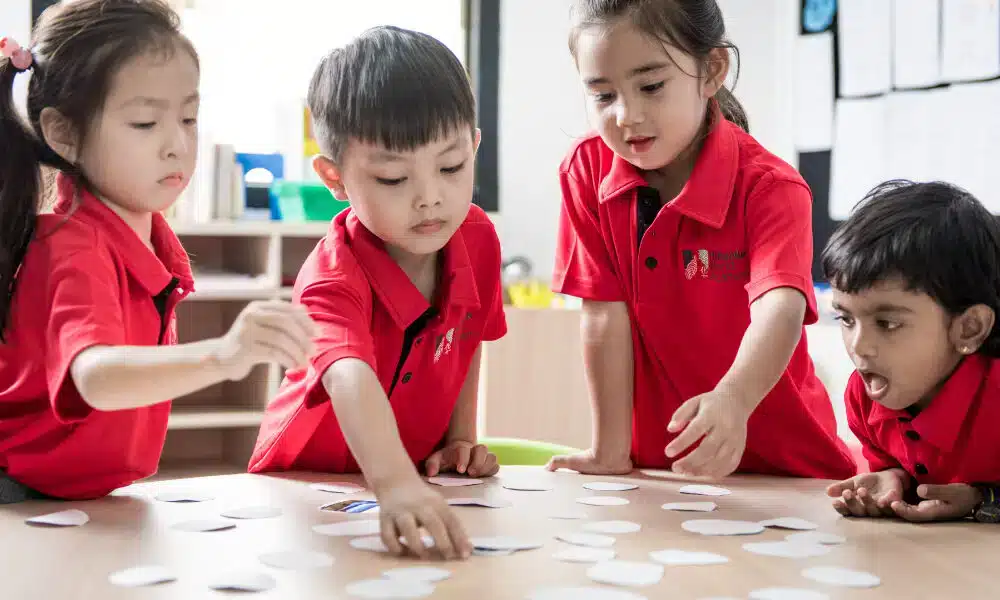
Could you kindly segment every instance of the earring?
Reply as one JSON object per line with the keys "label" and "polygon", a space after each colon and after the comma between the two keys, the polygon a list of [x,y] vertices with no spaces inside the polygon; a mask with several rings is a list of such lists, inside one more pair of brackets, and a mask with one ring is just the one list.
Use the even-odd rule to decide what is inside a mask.
{"label": "earring", "polygon": [[963,346],[960,350],[961,353],[963,354],[967,354],[971,353],[971,348],[967,346]]}

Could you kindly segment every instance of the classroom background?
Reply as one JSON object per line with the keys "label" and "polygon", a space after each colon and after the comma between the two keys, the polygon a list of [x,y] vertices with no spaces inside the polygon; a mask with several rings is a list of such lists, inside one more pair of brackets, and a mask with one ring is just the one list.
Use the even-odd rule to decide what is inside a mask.
{"label": "classroom background", "polygon": [[[477,163],[476,201],[492,216],[500,232],[506,267],[508,336],[486,346],[481,381],[480,434],[588,447],[590,440],[590,410],[582,371],[578,303],[547,292],[554,257],[559,201],[557,166],[574,139],[588,131],[583,93],[566,45],[569,0],[365,0],[169,0],[182,14],[184,29],[199,50],[202,63],[202,146],[195,180],[169,217],[196,267],[197,290],[178,310],[181,342],[223,334],[247,301],[288,297],[300,263],[325,232],[329,218],[342,208],[312,177],[307,160],[318,151],[310,135],[303,99],[311,72],[322,54],[373,25],[391,24],[427,32],[451,47],[469,69],[477,96],[483,140]],[[734,92],[747,109],[752,134],[766,147],[798,168],[813,188],[816,255],[837,224],[870,187],[888,178],[945,179],[970,189],[995,212],[1000,212],[1000,191],[991,180],[1000,156],[1000,6],[992,0],[719,0],[732,41],[740,48],[740,69]],[[244,381],[224,383],[175,401],[159,479],[245,471],[265,405],[282,378],[277,366],[260,366]],[[843,417],[842,392],[852,367],[827,310],[808,330],[810,349],[840,419],[842,436],[854,444]],[[50,0],[1,0],[0,23],[6,36],[28,40],[32,22]],[[822,309],[828,292],[815,272]],[[19,78],[17,95],[21,98],[28,78]]]}

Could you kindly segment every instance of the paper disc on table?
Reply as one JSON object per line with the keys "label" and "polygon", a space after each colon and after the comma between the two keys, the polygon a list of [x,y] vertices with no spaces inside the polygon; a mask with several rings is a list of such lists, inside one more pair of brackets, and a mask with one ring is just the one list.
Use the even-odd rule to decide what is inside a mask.
{"label": "paper disc on table", "polygon": [[765,527],[772,528],[806,531],[818,529],[818,525],[814,523],[804,519],[796,517],[783,517],[759,522]]}
{"label": "paper disc on table", "polygon": [[505,500],[480,498],[448,498],[447,503],[452,506],[476,506],[490,508],[505,508],[513,505],[511,502]]}
{"label": "paper disc on table", "polygon": [[349,545],[353,548],[357,550],[367,551],[381,553],[388,553],[388,549],[385,545],[380,536],[376,535],[370,535],[372,536],[358,537],[350,540]]}
{"label": "paper disc on table", "polygon": [[689,532],[712,536],[729,535],[752,535],[762,533],[765,528],[758,523],[746,521],[710,519],[697,519],[695,520],[689,520],[682,523],[682,529]]}
{"label": "paper disc on table", "polygon": [[752,591],[749,593],[749,600],[830,600],[827,594],[808,589],[788,588],[766,588]]}
{"label": "paper disc on table", "polygon": [[564,510],[550,514],[548,518],[562,520],[580,520],[589,518],[585,511],[569,508]]}
{"label": "paper disc on table", "polygon": [[583,488],[593,491],[614,492],[628,491],[637,489],[638,485],[629,483],[615,482],[591,482],[583,484]]}
{"label": "paper disc on table", "polygon": [[645,596],[622,590],[594,587],[548,587],[534,590],[527,595],[527,600],[647,600]]}
{"label": "paper disc on table", "polygon": [[109,580],[111,584],[122,587],[138,587],[161,584],[171,582],[177,579],[175,575],[165,567],[153,565],[143,565],[121,570],[111,574]]}
{"label": "paper disc on table", "polygon": [[436,476],[427,479],[428,483],[444,487],[462,487],[478,485],[485,483],[482,479],[463,477]]}
{"label": "paper disc on table", "polygon": [[181,531],[192,532],[206,532],[221,531],[236,528],[234,522],[223,519],[208,518],[210,519],[198,519],[180,522],[173,525],[173,529]]}
{"label": "paper disc on table", "polygon": [[820,566],[807,568],[801,572],[803,576],[816,582],[843,587],[860,588],[878,587],[881,583],[881,579],[875,574],[838,567]]}
{"label": "paper disc on table", "polygon": [[277,585],[275,579],[266,573],[249,571],[234,571],[221,574],[212,578],[208,584],[211,589],[223,591],[260,592],[272,589]]}
{"label": "paper disc on table", "polygon": [[678,474],[673,472],[674,471],[659,469],[641,469],[640,473],[646,476],[656,478],[670,479],[679,477]]}
{"label": "paper disc on table", "polygon": [[725,488],[709,485],[693,484],[691,485],[686,485],[680,488],[679,492],[685,494],[711,496],[723,496],[730,495],[731,491]]}
{"label": "paper disc on table", "polygon": [[622,520],[612,520],[608,521],[600,521],[588,523],[582,526],[582,530],[592,533],[614,535],[634,533],[641,531],[641,525],[634,522]]}
{"label": "paper disc on table", "polygon": [[655,551],[649,554],[651,560],[655,562],[668,566],[692,566],[724,564],[729,562],[729,558],[719,554],[708,552],[687,551],[678,549],[669,549],[665,550]]}
{"label": "paper disc on table", "polygon": [[314,525],[311,529],[318,534],[330,536],[366,536],[378,534],[380,531],[380,522],[377,520],[356,520]]}
{"label": "paper disc on table", "polygon": [[310,488],[319,491],[338,494],[353,494],[365,491],[365,488],[356,484],[344,482],[334,482],[332,483],[315,483],[310,485]]}
{"label": "paper disc on table", "polygon": [[514,550],[492,549],[478,548],[474,548],[471,555],[478,556],[486,557],[501,556],[508,556],[513,554],[516,552]]}
{"label": "paper disc on table", "polygon": [[826,545],[838,545],[846,542],[846,538],[840,535],[829,533],[814,531],[802,531],[804,532],[793,533],[786,536],[786,541],[798,543],[810,543]]}
{"label": "paper disc on table", "polygon": [[81,526],[89,522],[89,516],[85,512],[75,509],[70,509],[29,518],[25,522],[29,524],[53,527],[66,527]]}
{"label": "paper disc on table", "polygon": [[663,565],[650,563],[616,560],[611,560],[598,563],[588,569],[587,576],[596,582],[615,585],[643,587],[655,584],[661,580],[664,572]]}
{"label": "paper disc on table", "polygon": [[705,502],[676,502],[666,503],[661,506],[663,510],[687,512],[713,512],[717,507],[716,502],[707,501]]}
{"label": "paper disc on table", "polygon": [[609,548],[576,546],[577,547],[566,548],[553,554],[553,558],[564,562],[579,563],[595,563],[613,559],[617,556],[615,551]]}
{"label": "paper disc on table", "polygon": [[433,585],[425,582],[385,579],[372,579],[354,582],[347,585],[346,590],[348,595],[360,598],[373,599],[398,599],[402,600],[422,598],[432,595],[435,589]]}
{"label": "paper disc on table", "polygon": [[292,570],[322,568],[331,567],[334,563],[334,558],[330,555],[322,552],[306,551],[282,551],[263,554],[259,556],[259,560],[266,565],[275,568]]}
{"label": "paper disc on table", "polygon": [[553,489],[553,485],[552,484],[540,481],[524,480],[514,480],[512,481],[504,481],[501,486],[506,489],[516,491],[549,491]]}
{"label": "paper disc on table", "polygon": [[817,544],[805,543],[799,543],[784,541],[769,542],[747,543],[743,544],[743,549],[749,552],[760,555],[784,558],[812,558],[827,555],[830,551],[830,546],[825,546]]}
{"label": "paper disc on table", "polygon": [[615,538],[605,535],[601,535],[593,533],[565,533],[556,536],[556,539],[573,545],[597,548],[609,548],[615,544]]}
{"label": "paper disc on table", "polygon": [[447,579],[451,576],[451,572],[442,568],[432,567],[404,567],[387,570],[383,572],[383,576],[389,579],[405,582],[426,583],[435,583]]}
{"label": "paper disc on table", "polygon": [[493,537],[474,537],[469,540],[473,544],[474,548],[490,550],[505,550],[516,551],[537,549],[543,546],[543,543],[532,540],[526,540],[505,536],[497,536]]}
{"label": "paper disc on table", "polygon": [[159,501],[171,503],[194,503],[214,500],[214,497],[208,494],[191,491],[168,491],[156,494],[154,498]]}
{"label": "paper disc on table", "polygon": [[243,520],[262,519],[278,517],[283,513],[280,508],[265,506],[248,506],[234,508],[227,510],[220,514],[224,517]]}
{"label": "paper disc on table", "polygon": [[624,498],[608,496],[590,496],[586,497],[577,498],[576,502],[587,505],[596,506],[620,506],[629,504],[629,500]]}

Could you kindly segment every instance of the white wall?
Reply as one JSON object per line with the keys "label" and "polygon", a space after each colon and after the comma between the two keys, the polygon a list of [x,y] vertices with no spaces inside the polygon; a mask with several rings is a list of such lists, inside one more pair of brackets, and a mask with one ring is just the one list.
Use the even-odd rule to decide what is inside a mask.
{"label": "white wall", "polygon": [[[12,38],[21,45],[28,45],[30,41],[31,17],[31,0],[1,0],[0,5],[0,36]],[[23,111],[27,88],[27,83],[30,76],[22,74],[16,77],[14,87],[14,97],[17,104]]]}
{"label": "white wall", "polygon": [[[525,255],[535,264],[535,274],[547,281],[553,268],[560,195],[557,176],[557,167],[574,139],[588,131],[583,94],[567,45],[570,0],[501,0],[499,135],[499,193],[501,238],[506,256]],[[741,50],[742,70],[735,92],[748,111],[752,133],[768,148],[794,165],[792,74],[794,70],[794,47],[798,29],[798,0],[720,0],[731,38]]]}

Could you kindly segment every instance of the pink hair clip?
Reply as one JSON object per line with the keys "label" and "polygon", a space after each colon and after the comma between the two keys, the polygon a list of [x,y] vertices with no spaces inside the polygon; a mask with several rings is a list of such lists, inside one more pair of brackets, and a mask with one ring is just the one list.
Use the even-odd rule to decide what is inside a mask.
{"label": "pink hair clip", "polygon": [[30,51],[21,47],[17,42],[9,38],[3,37],[0,41],[0,55],[8,58],[13,66],[20,71],[24,71],[31,67],[33,61],[33,57]]}

